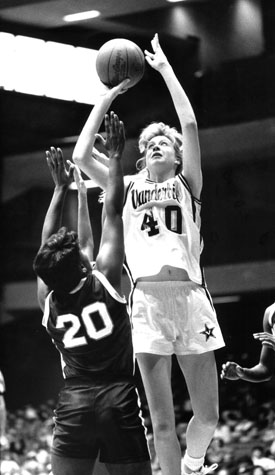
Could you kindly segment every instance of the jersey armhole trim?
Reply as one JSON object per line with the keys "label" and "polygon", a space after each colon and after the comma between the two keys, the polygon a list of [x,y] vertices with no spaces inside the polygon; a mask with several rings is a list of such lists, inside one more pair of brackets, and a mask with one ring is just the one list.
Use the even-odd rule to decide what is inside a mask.
{"label": "jersey armhole trim", "polygon": [[191,187],[190,186],[187,180],[182,173],[178,173],[180,174],[176,175],[186,188],[190,194],[192,198],[197,204],[201,205],[201,200],[195,197],[192,193]]}
{"label": "jersey armhole trim", "polygon": [[44,313],[43,312],[42,325],[46,328],[47,328],[48,318],[49,320],[50,308],[50,298],[53,292],[52,290],[47,296],[45,300]]}
{"label": "jersey armhole trim", "polygon": [[123,206],[125,206],[126,201],[131,188],[133,187],[134,183],[134,181],[130,181],[127,185],[125,189],[124,198]]}
{"label": "jersey armhole trim", "polygon": [[95,277],[96,275],[96,277],[106,289],[113,298],[119,302],[123,304],[126,304],[127,302],[125,296],[121,296],[114,288],[105,276],[99,271],[95,269],[92,272]]}

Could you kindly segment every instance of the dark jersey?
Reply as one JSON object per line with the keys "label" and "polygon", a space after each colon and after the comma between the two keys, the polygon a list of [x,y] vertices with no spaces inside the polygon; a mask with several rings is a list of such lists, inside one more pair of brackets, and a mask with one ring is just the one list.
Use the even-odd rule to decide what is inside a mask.
{"label": "dark jersey", "polygon": [[87,376],[94,380],[98,379],[109,381],[132,377],[134,372],[134,360],[132,344],[131,327],[126,305],[126,300],[119,295],[103,274],[94,269],[81,283],[74,291],[61,297],[53,291],[48,295],[45,304],[43,323],[53,342],[60,353],[64,378]]}

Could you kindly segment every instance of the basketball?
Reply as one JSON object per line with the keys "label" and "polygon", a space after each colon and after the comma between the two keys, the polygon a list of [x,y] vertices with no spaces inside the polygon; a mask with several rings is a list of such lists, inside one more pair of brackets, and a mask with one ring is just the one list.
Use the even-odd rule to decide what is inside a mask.
{"label": "basketball", "polygon": [[121,38],[116,38],[103,44],[99,50],[96,60],[96,67],[97,73],[102,83],[109,87],[115,86],[128,77],[130,81],[127,87],[132,87],[140,81],[144,74],[145,66],[144,54],[137,44],[129,40]]}

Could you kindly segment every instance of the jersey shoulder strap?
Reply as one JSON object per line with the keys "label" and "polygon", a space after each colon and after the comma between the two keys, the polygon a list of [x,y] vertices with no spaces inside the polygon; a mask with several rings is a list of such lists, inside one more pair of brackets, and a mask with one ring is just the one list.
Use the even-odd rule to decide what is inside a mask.
{"label": "jersey shoulder strap", "polygon": [[126,300],[125,296],[120,296],[119,294],[114,288],[105,276],[101,272],[96,269],[95,268],[92,272],[93,274],[101,283],[106,289],[112,297],[116,300],[121,303],[126,304]]}
{"label": "jersey shoulder strap", "polygon": [[47,296],[45,300],[44,311],[42,321],[42,325],[47,328],[47,325],[50,313],[50,299],[53,292],[52,290]]}

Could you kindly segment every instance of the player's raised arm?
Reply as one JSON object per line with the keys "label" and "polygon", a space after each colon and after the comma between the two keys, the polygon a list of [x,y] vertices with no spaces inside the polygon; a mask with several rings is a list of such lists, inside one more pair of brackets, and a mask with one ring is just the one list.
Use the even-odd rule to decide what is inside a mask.
{"label": "player's raised arm", "polygon": [[[61,225],[64,202],[70,184],[73,180],[73,168],[69,167],[67,168],[63,157],[62,150],[59,148],[51,147],[49,151],[46,151],[46,158],[48,166],[54,182],[54,189],[52,198],[44,220],[41,238],[41,247],[45,242],[53,233],[57,232]],[[38,276],[37,281],[37,293],[39,305],[43,309],[46,296],[48,292],[48,289],[44,282]]]}
{"label": "player's raised arm", "polygon": [[105,209],[105,217],[103,225],[101,242],[96,264],[97,268],[104,274],[115,288],[120,291],[121,278],[124,259],[124,241],[122,217],[124,188],[122,164],[121,158],[125,143],[125,138],[124,125],[119,119],[117,115],[112,112],[105,116],[106,142],[105,146],[109,154],[109,167],[108,182],[104,205]]}
{"label": "player's raised arm", "polygon": [[157,33],[151,41],[153,52],[145,51],[145,58],[149,65],[161,74],[165,82],[171,96],[181,127],[183,138],[182,150],[183,164],[183,168],[184,174],[190,184],[193,194],[196,198],[200,197],[202,185],[201,160],[196,117],[190,102],[185,92],[175,74],[172,68],[160,45],[159,38]]}
{"label": "player's raised arm", "polygon": [[96,135],[104,118],[105,113],[107,112],[113,101],[118,95],[126,91],[129,80],[127,79],[111,89],[106,88],[105,93],[98,97],[98,100],[94,106],[81,132],[74,149],[73,154],[73,160],[85,174],[95,181],[101,188],[106,189],[108,176],[108,170],[106,166],[94,158],[93,157],[93,152]]}
{"label": "player's raised arm", "polygon": [[46,160],[55,185],[52,198],[47,212],[44,221],[41,238],[41,246],[50,235],[57,231],[61,225],[62,214],[64,202],[69,186],[73,180],[73,170],[71,167],[67,168],[64,160],[62,151],[60,148],[50,147],[50,151],[46,151]]}
{"label": "player's raised arm", "polygon": [[70,161],[66,161],[75,169],[73,173],[78,193],[78,211],[77,232],[79,241],[79,245],[81,250],[88,258],[90,262],[94,260],[94,242],[89,210],[88,203],[87,189],[85,181],[82,176],[79,168],[76,164],[72,164]]}

